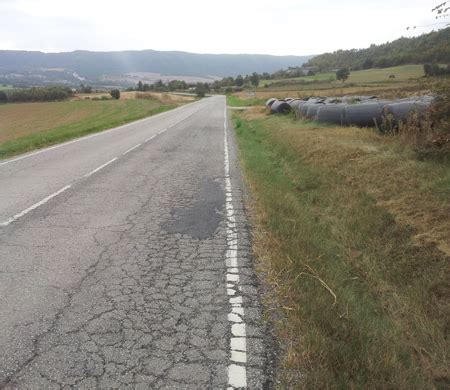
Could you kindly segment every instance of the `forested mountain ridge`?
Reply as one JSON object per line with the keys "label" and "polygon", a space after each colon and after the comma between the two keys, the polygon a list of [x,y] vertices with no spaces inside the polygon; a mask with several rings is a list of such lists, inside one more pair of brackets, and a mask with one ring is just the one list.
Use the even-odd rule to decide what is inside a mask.
{"label": "forested mountain ridge", "polygon": [[68,84],[77,83],[81,80],[89,82],[101,82],[106,79],[112,80],[110,76],[127,75],[131,73],[151,73],[164,75],[177,76],[218,78],[243,74],[270,72],[291,66],[300,66],[312,56],[282,56],[243,54],[202,54],[174,51],[158,51],[152,50],[104,52],[78,51],[58,53],[49,53],[25,51],[0,51],[0,82],[9,83],[20,80],[21,75],[29,80],[48,80],[53,82],[64,81]]}
{"label": "forested mountain ridge", "polygon": [[322,70],[336,69],[346,67],[356,70],[362,69],[391,67],[406,64],[440,63],[445,64],[450,64],[450,27],[438,31],[434,31],[417,37],[409,38],[402,37],[394,41],[379,45],[372,44],[369,48],[361,49],[341,50],[316,56],[309,60],[304,66],[316,67]]}

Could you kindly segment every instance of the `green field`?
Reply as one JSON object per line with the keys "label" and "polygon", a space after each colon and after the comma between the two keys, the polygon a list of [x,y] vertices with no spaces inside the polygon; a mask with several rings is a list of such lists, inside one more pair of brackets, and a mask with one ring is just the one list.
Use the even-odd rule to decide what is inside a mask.
{"label": "green field", "polygon": [[[380,69],[370,69],[351,72],[349,79],[345,82],[350,83],[368,83],[392,81],[403,81],[411,79],[417,79],[424,76],[423,65],[406,65]],[[330,73],[322,73],[311,76],[306,76],[294,78],[278,80],[261,80],[261,86],[270,85],[276,82],[306,81],[310,82],[317,81],[335,81],[336,77],[335,73],[328,72]],[[394,75],[395,79],[389,79],[389,75]]]}
{"label": "green field", "polygon": [[280,388],[321,389],[446,389],[450,384],[449,356],[450,348],[446,333],[450,303],[448,294],[450,238],[450,171],[448,163],[418,160],[409,148],[400,143],[400,139],[380,135],[369,129],[323,126],[313,122],[298,122],[288,117],[266,116],[257,108],[234,115],[244,174],[251,194],[249,208],[252,212],[253,226],[253,250],[260,275],[272,288],[272,295],[266,296],[266,302],[280,346],[282,365],[279,376]]}
{"label": "green field", "polygon": [[390,68],[376,69],[363,70],[350,73],[350,78],[349,76],[348,82],[360,83],[366,83],[388,81],[391,74],[395,76],[395,81],[402,81],[412,79],[416,79],[420,78],[424,76],[423,65],[405,65]]}
{"label": "green field", "polygon": [[182,103],[163,104],[157,100],[137,100],[127,99],[125,100],[115,100],[99,101],[85,100],[58,102],[5,104],[0,106],[0,158],[5,158],[17,154],[40,148],[106,129],[172,109]]}
{"label": "green field", "polygon": [[265,85],[269,85],[279,81],[296,81],[300,80],[312,82],[313,81],[333,81],[337,78],[335,78],[335,73],[327,72],[329,73],[319,73],[314,75],[308,76],[304,76],[300,77],[283,79],[277,80],[261,80],[260,85],[260,86],[264,87]]}

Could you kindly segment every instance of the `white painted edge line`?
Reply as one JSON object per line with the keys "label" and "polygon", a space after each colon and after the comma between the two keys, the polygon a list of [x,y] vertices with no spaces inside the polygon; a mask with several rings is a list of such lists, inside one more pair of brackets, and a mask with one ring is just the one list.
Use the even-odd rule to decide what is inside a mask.
{"label": "white painted edge line", "polygon": [[[53,146],[46,148],[41,149],[37,151],[14,158],[0,163],[0,167],[5,165],[25,159],[36,155],[48,152],[52,150],[66,146],[92,138],[104,135],[114,131],[128,127],[142,122],[151,120],[158,117],[169,114],[184,108],[189,107],[202,101],[197,101],[176,108],[172,110],[167,111],[145,118],[123,125],[82,137]],[[193,113],[189,115],[182,120],[175,123],[178,123],[186,119],[194,114],[198,110]]]}
{"label": "white painted edge line", "polygon": [[67,185],[54,193],[48,196],[42,200],[36,203],[7,220],[7,221],[0,223],[0,226],[7,226],[13,222],[24,216],[30,212],[31,211],[43,205],[53,198],[57,196],[63,192],[71,188],[71,185]]}
{"label": "white painted edge line", "polygon": [[134,150],[142,145],[142,143],[140,143],[130,148],[121,154],[125,155]]}
{"label": "white painted edge line", "polygon": [[84,175],[84,177],[89,177],[107,166],[112,163],[118,159],[116,156],[115,158],[114,158],[102,165],[96,168],[90,172]]}
{"label": "white painted edge line", "polygon": [[247,371],[246,367],[247,359],[247,348],[246,327],[244,315],[243,299],[240,294],[239,275],[239,271],[237,259],[238,235],[236,228],[236,220],[234,211],[230,170],[229,152],[227,122],[227,109],[225,105],[224,114],[224,161],[226,202],[225,200],[227,222],[226,231],[227,246],[226,257],[227,275],[226,273],[227,293],[231,310],[228,314],[228,320],[231,327],[230,350],[231,356],[227,371],[228,377],[228,389],[243,388],[247,388]]}

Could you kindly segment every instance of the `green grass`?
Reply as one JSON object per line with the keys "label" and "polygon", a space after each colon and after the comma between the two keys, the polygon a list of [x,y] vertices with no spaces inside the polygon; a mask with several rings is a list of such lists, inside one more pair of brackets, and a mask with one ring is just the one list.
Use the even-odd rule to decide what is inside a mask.
{"label": "green grass", "polygon": [[302,124],[285,117],[275,117],[247,120],[244,113],[235,114],[236,132],[246,179],[251,190],[254,228],[254,250],[258,258],[258,268],[273,287],[275,302],[273,309],[279,311],[275,325],[283,356],[283,372],[280,376],[281,388],[329,389],[417,389],[448,388],[450,381],[448,358],[449,346],[445,336],[448,303],[448,258],[430,242],[420,244],[413,238],[421,227],[414,218],[411,224],[399,222],[413,211],[422,218],[428,214],[437,213],[434,228],[444,227],[450,199],[435,198],[429,188],[448,188],[448,166],[416,161],[407,152],[399,153],[394,140],[381,137],[368,130],[349,128],[323,128],[314,123]]}
{"label": "green grass", "polygon": [[260,86],[264,87],[265,85],[269,85],[275,82],[280,81],[294,81],[301,80],[310,82],[315,81],[332,81],[336,80],[336,76],[335,73],[329,72],[327,73],[319,73],[314,75],[308,76],[304,76],[300,77],[292,78],[277,80],[261,80],[260,85]]}
{"label": "green grass", "polygon": [[424,76],[423,65],[403,65],[405,66],[400,66],[388,68],[378,69],[360,70],[362,71],[351,72],[349,77],[348,82],[361,83],[366,83],[386,81],[389,80],[390,74],[395,76],[395,81],[402,81],[410,79],[416,79],[420,78]]}
{"label": "green grass", "polygon": [[[8,118],[0,129],[0,135],[4,134],[7,139],[0,144],[0,159],[69,140],[78,137],[97,132],[175,108],[175,104],[163,105],[157,101],[139,100],[124,100],[92,101],[85,100],[81,101],[72,101],[48,103],[10,104],[0,106],[0,117]],[[15,137],[16,133],[30,127],[25,135]],[[55,126],[55,122],[60,124]]]}
{"label": "green grass", "polygon": [[265,100],[260,98],[253,98],[243,99],[236,96],[231,95],[227,95],[227,102],[228,106],[235,107],[239,107],[254,106],[263,105],[265,104]]}
{"label": "green grass", "polygon": [[[403,81],[411,79],[417,79],[424,76],[423,67],[422,65],[404,65],[395,67],[379,69],[372,69],[356,71],[351,72],[349,79],[345,82],[350,83],[368,83],[387,82],[385,81],[394,82]],[[261,80],[261,86],[269,85],[280,82],[286,82],[286,83],[298,81],[314,82],[315,81],[321,82],[328,81],[336,81],[336,77],[335,73],[327,72],[329,73],[321,73],[311,76],[305,76],[301,77],[277,80]],[[389,79],[389,75],[394,75],[396,79]]]}

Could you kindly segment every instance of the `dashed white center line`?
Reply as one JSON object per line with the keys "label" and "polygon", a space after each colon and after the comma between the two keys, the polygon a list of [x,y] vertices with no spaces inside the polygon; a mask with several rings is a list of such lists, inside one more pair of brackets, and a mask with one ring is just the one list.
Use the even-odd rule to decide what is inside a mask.
{"label": "dashed white center line", "polygon": [[63,192],[71,188],[71,185],[67,185],[54,193],[48,196],[42,200],[36,203],[24,210],[10,218],[6,221],[0,223],[0,226],[7,226],[13,222],[24,216],[30,212],[31,211],[43,205],[53,198],[57,196]]}
{"label": "dashed white center line", "polygon": [[[0,227],[5,227],[39,207],[43,205],[58,195],[72,187],[71,183],[40,201],[36,203],[5,221],[0,222]],[[60,147],[91,138],[132,125],[148,119],[147,117],[145,119],[119,127],[78,139],[39,151],[26,155],[1,163],[0,166],[4,165],[30,157],[34,155],[46,152]],[[182,119],[165,128],[154,135],[148,138],[142,143],[137,144],[121,154],[125,155],[139,147],[144,143],[148,142],[153,139],[158,135],[163,133],[170,128],[182,122],[190,117],[198,111],[197,110]],[[115,157],[83,176],[87,178],[119,159]]]}
{"label": "dashed white center line", "polygon": [[141,143],[138,144],[134,146],[122,153],[124,155],[125,155],[137,148],[141,146],[143,144]]}
{"label": "dashed white center line", "polygon": [[85,175],[84,176],[84,177],[88,177],[94,174],[104,168],[118,159],[116,156],[115,158],[114,158],[102,165],[96,168],[90,172]]}

